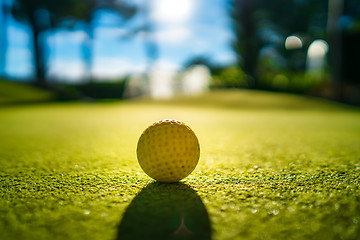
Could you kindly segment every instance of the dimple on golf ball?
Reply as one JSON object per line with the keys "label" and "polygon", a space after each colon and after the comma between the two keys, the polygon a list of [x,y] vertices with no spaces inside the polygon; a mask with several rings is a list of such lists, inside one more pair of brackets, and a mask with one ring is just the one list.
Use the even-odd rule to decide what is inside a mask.
{"label": "dimple on golf ball", "polygon": [[137,145],[137,155],[138,161],[141,167],[147,175],[160,182],[176,182],[188,176],[195,168],[198,162],[200,154],[200,148],[198,140],[193,130],[187,125],[179,120],[171,119],[164,119],[156,122],[149,126],[141,135]]}

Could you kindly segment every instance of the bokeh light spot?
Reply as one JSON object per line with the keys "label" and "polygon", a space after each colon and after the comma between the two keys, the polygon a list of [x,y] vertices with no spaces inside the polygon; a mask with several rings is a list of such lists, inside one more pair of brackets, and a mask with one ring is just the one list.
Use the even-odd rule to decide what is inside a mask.
{"label": "bokeh light spot", "polygon": [[302,48],[303,45],[302,41],[299,37],[295,36],[290,36],[286,38],[285,43],[285,48],[288,50],[298,49]]}
{"label": "bokeh light spot", "polygon": [[310,44],[308,51],[308,55],[310,58],[313,57],[322,57],[326,55],[328,51],[329,47],[327,42],[324,40],[319,39],[314,41]]}

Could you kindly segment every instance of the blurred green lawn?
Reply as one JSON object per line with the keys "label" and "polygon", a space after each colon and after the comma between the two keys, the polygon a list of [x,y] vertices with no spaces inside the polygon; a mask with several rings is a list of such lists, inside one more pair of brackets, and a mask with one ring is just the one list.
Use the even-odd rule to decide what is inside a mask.
{"label": "blurred green lawn", "polygon": [[24,103],[30,103],[46,101],[53,99],[55,96],[51,92],[37,88],[28,84],[20,83],[16,82],[6,81],[0,79],[0,106],[5,104]]}
{"label": "blurred green lawn", "polygon": [[[180,97],[167,101],[138,100],[109,103],[55,103],[3,106],[0,111],[0,239],[142,239],[141,231],[151,234],[164,234],[153,239],[179,239],[183,236],[187,239],[288,239],[357,239],[360,235],[360,113],[359,109],[314,99],[284,94],[232,90],[211,92],[197,97]],[[176,118],[190,125],[197,134],[201,147],[200,161],[195,171],[180,184],[156,184],[142,172],[136,160],[136,143],[143,130],[151,123],[162,118]],[[168,235],[176,230],[182,217],[189,231],[184,235]]]}

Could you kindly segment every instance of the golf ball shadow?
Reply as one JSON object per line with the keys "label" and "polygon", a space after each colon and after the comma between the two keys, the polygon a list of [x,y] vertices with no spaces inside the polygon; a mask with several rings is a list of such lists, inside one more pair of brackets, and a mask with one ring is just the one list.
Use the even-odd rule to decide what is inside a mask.
{"label": "golf ball shadow", "polygon": [[135,197],[126,210],[118,228],[117,240],[138,239],[145,239],[150,240],[155,239],[159,240],[164,239],[188,239],[207,240],[211,239],[211,233],[209,217],[205,207],[200,198],[192,188],[183,183],[167,184],[155,182],[148,185],[141,190],[139,194]]}

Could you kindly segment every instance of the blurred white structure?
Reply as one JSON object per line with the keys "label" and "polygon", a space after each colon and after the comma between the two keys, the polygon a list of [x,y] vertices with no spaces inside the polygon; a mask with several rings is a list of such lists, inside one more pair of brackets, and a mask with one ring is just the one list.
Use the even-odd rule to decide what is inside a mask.
{"label": "blurred white structure", "polygon": [[128,80],[127,80],[125,84],[124,97],[127,98],[132,98],[137,97],[143,95],[146,90],[145,87],[145,77],[141,75],[137,74],[133,74],[135,75],[130,76]]}
{"label": "blurred white structure", "polygon": [[156,68],[150,72],[149,75],[149,94],[152,98],[159,99],[164,99],[171,98],[174,94],[174,80],[176,75],[176,71],[164,70],[160,69],[162,68]]}
{"label": "blurred white structure", "polygon": [[185,72],[181,80],[182,89],[182,93],[189,95],[198,94],[205,92],[208,88],[211,76],[209,70],[206,66],[202,65],[193,65]]}
{"label": "blurred white structure", "polygon": [[184,72],[177,71],[173,68],[170,68],[160,64],[157,64],[147,75],[133,75],[126,81],[124,96],[127,98],[131,98],[146,95],[156,99],[168,99],[172,97],[176,94],[180,94],[191,95],[200,94],[208,90],[211,77],[209,69],[203,65],[194,65],[190,67]]}
{"label": "blurred white structure", "polygon": [[326,55],[328,51],[329,47],[327,42],[323,40],[319,39],[313,41],[308,48],[306,65],[307,73],[315,77],[316,77],[320,78],[324,70],[325,66]]}

